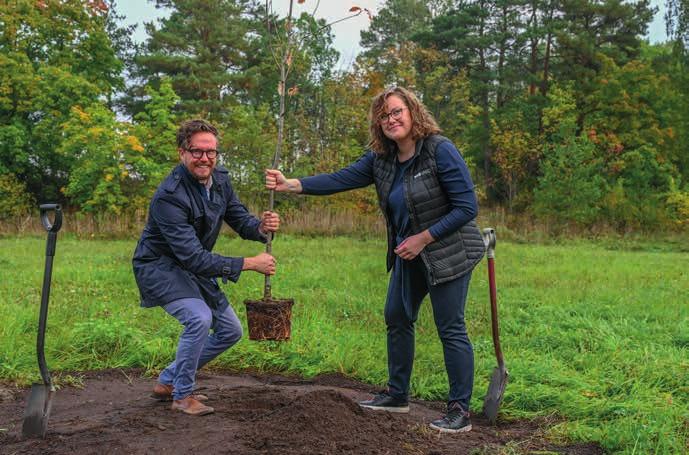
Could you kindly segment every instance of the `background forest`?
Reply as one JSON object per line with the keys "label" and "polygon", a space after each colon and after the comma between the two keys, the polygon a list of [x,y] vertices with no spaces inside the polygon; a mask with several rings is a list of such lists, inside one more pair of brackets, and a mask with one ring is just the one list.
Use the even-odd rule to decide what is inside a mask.
{"label": "background forest", "polygon": [[[651,45],[643,39],[654,12],[647,0],[388,0],[361,34],[362,52],[350,68],[338,69],[332,34],[324,21],[305,13],[295,18],[291,30],[296,44],[291,56],[282,167],[291,176],[337,170],[364,152],[368,139],[367,110],[371,98],[383,88],[397,83],[417,91],[468,161],[482,205],[548,224],[552,229],[575,228],[583,232],[605,227],[619,232],[687,229],[689,222],[689,7],[687,0],[668,0],[665,13],[669,42]],[[270,165],[276,144],[279,103],[277,54],[286,41],[285,18],[265,13],[271,2],[255,0],[155,0],[171,14],[159,22],[145,25],[149,37],[142,45],[132,42],[132,28],[122,27],[114,1],[56,0],[13,0],[0,2],[0,218],[13,221],[31,212],[39,202],[59,201],[75,212],[127,216],[143,213],[156,186],[178,161],[173,135],[180,120],[200,116],[216,123],[222,132],[222,159],[245,203],[262,205],[263,169]],[[278,210],[306,212],[317,205],[369,214],[377,210],[373,191],[356,191],[329,198],[278,198]]]}

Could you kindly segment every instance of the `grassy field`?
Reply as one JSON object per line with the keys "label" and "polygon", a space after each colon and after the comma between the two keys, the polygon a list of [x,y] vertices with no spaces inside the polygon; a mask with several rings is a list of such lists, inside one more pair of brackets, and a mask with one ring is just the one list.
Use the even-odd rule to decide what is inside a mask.
{"label": "grassy field", "polygon": [[[548,416],[555,423],[548,435],[555,441],[570,440],[597,441],[610,452],[633,453],[689,453],[689,253],[649,246],[631,251],[614,249],[614,244],[574,241],[558,245],[534,245],[499,242],[496,253],[497,280],[502,322],[502,343],[511,376],[502,410],[504,417],[521,418]],[[287,343],[256,343],[245,339],[215,362],[215,366],[234,369],[248,368],[309,376],[336,371],[382,387],[386,379],[385,328],[382,313],[388,279],[384,267],[384,241],[344,238],[303,238],[280,236],[273,245],[279,268],[273,283],[274,297],[294,297],[293,340]],[[85,241],[61,236],[57,245],[46,346],[50,369],[68,371],[118,367],[142,367],[154,373],[173,357],[180,326],[160,309],[140,309],[130,263],[135,241]],[[0,238],[0,379],[26,384],[38,378],[34,348],[45,248],[45,238]],[[476,355],[476,376],[473,408],[479,411],[494,360],[490,335],[490,316],[485,262],[474,271],[467,309],[467,320]],[[423,305],[417,331],[417,347],[412,394],[423,398],[444,400],[447,388],[440,343],[435,332],[430,305]],[[262,276],[246,272],[237,284],[224,286],[228,296],[245,322],[244,300],[262,298]],[[215,250],[226,255],[253,255],[263,250],[260,244],[223,237]],[[58,378],[64,382],[80,380],[63,374]]]}

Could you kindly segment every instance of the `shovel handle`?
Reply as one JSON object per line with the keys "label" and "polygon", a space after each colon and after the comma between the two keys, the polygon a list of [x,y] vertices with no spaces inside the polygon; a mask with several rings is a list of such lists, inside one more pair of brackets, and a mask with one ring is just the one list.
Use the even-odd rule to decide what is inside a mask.
{"label": "shovel handle", "polygon": [[487,258],[495,258],[495,253],[496,239],[495,228],[485,228],[482,233],[484,244],[486,248],[487,252]]}
{"label": "shovel handle", "polygon": [[[51,279],[52,273],[53,258],[55,254],[56,246],[57,234],[61,227],[62,223],[62,212],[59,204],[40,204],[40,211],[41,221],[44,227],[48,232],[48,236],[46,250],[46,259],[41,297],[41,301],[37,339],[37,355],[39,367],[44,384],[52,388],[52,382],[45,358],[44,347]],[[54,218],[52,222],[48,216],[50,212],[54,212]]]}
{"label": "shovel handle", "polygon": [[[40,204],[40,211],[41,221],[45,229],[49,232],[58,232],[62,225],[62,212],[60,204],[48,203],[50,204]],[[53,222],[51,222],[48,214],[52,211],[55,213]]]}
{"label": "shovel handle", "polygon": [[[40,213],[41,221],[48,234],[48,239],[46,247],[46,256],[52,258],[55,254],[57,234],[62,225],[62,212],[60,204],[49,203],[49,204],[40,204]],[[52,223],[49,216],[50,212],[54,212],[54,217]],[[48,280],[51,278],[48,274]],[[45,289],[45,282],[44,284],[44,291]]]}
{"label": "shovel handle", "polygon": [[492,334],[496,358],[500,370],[504,368],[504,359],[500,344],[499,335],[499,323],[497,303],[497,295],[495,275],[495,250],[496,240],[495,229],[491,228],[487,228],[483,230],[483,237],[487,250],[488,273],[491,308],[491,322]]}

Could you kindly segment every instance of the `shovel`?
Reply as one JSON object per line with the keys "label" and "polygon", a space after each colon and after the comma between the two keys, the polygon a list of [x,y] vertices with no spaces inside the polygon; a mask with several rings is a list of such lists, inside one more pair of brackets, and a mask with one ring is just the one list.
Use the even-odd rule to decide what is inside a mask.
{"label": "shovel", "polygon": [[495,425],[499,408],[501,404],[508,378],[508,372],[506,368],[500,345],[496,287],[494,262],[495,254],[496,237],[494,228],[487,228],[483,230],[483,237],[487,250],[487,255],[491,310],[492,335],[495,353],[498,365],[493,371],[487,393],[484,400],[483,412],[491,423]]}
{"label": "shovel", "polygon": [[[48,237],[46,251],[46,259],[43,282],[37,339],[37,354],[40,373],[43,380],[43,384],[33,384],[31,390],[23,422],[22,433],[24,438],[44,438],[46,431],[53,398],[55,391],[45,359],[44,346],[53,259],[55,254],[57,235],[62,223],[62,212],[59,204],[43,204],[39,206],[42,224],[48,232]],[[54,210],[54,220],[52,224],[47,214]]]}

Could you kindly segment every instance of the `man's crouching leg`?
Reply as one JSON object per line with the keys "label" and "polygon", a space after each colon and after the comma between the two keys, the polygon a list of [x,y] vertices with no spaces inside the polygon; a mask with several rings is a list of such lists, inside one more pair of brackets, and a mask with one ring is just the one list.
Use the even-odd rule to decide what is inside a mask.
{"label": "man's crouching leg", "polygon": [[213,319],[212,324],[213,333],[207,337],[198,362],[198,370],[206,364],[238,342],[241,338],[243,334],[241,323],[235,313],[232,307],[228,305],[223,311],[212,310]]}
{"label": "man's crouching leg", "polygon": [[209,336],[209,331],[213,321],[213,316],[210,309],[202,299],[186,298],[174,301],[164,306],[165,311],[180,322],[184,328],[179,340],[175,361],[168,366],[160,375],[159,383],[163,385],[172,385],[172,410],[178,410],[191,415],[205,415],[214,412],[213,408],[205,405],[192,395],[194,387],[196,370],[199,364],[199,359]]}

